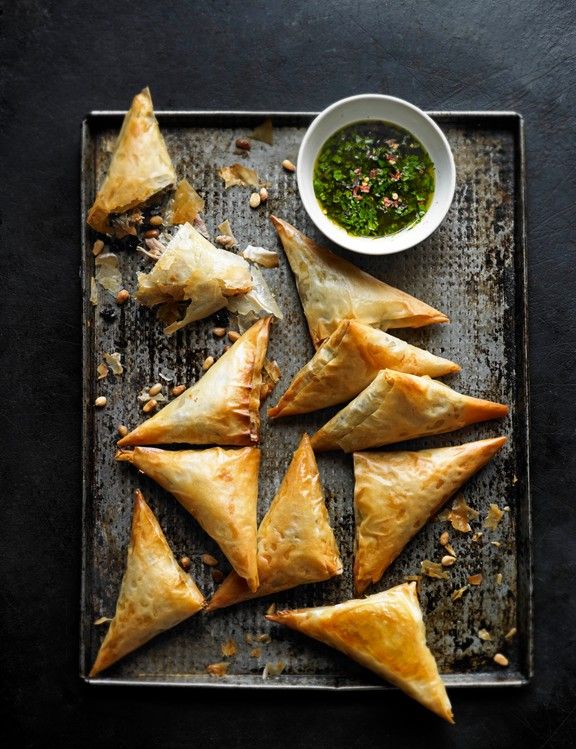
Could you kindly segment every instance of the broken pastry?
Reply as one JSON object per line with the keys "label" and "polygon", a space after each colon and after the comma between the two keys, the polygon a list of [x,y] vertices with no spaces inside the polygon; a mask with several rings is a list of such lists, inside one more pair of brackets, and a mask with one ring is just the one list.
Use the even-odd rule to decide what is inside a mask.
{"label": "broken pastry", "polygon": [[336,329],[341,320],[352,319],[381,329],[398,328],[417,328],[434,323],[449,322],[447,317],[423,302],[369,275],[351,263],[319,245],[282,219],[270,216],[280,238],[296,280],[297,287],[313,342],[316,348]]}
{"label": "broken pastry", "polygon": [[506,441],[505,436],[450,447],[408,452],[354,452],[354,466],[355,486],[354,495],[356,526],[354,576],[356,594],[362,594],[369,584],[378,582],[384,572],[411,539],[461,486],[474,474],[487,464]]}
{"label": "broken pastry", "polygon": [[313,411],[350,400],[370,384],[380,370],[387,368],[412,374],[436,377],[459,371],[460,367],[454,363],[411,345],[386,333],[354,320],[343,320],[331,335],[321,345],[314,356],[296,375],[276,406],[268,410],[269,417],[274,418]]}
{"label": "broken pastry", "polygon": [[368,387],[338,413],[312,437],[312,447],[317,451],[341,449],[345,452],[353,452],[368,448],[386,445],[418,437],[449,432],[474,423],[504,417],[508,412],[508,406],[464,395],[435,380],[386,369],[380,372]]}
{"label": "broken pastry", "polygon": [[251,592],[246,582],[234,572],[229,575],[215,593],[206,610],[212,611],[246,600],[264,596],[304,584],[324,581],[342,572],[342,565],[333,532],[330,526],[316,461],[307,435],[304,435],[294,455],[278,491],[258,529],[257,551],[259,586],[256,592]]}
{"label": "broken pastry", "polygon": [[262,371],[267,348],[271,318],[263,318],[256,323],[233,344],[231,348],[216,361],[197,382],[151,417],[117,442],[120,447],[128,446],[183,443],[195,445],[250,445],[259,441],[260,418],[259,413],[262,382]]}
{"label": "broken pastry", "polygon": [[390,682],[423,705],[449,722],[453,722],[452,709],[434,657],[427,646],[425,629],[422,614],[416,592],[416,586],[413,582],[399,585],[388,590],[359,600],[351,600],[337,605],[282,611],[265,616],[268,620],[282,624],[333,647]]}
{"label": "broken pastry", "polygon": [[182,319],[172,323],[165,328],[166,335],[170,335],[191,322],[202,319],[225,307],[230,297],[245,294],[252,289],[252,279],[249,265],[246,260],[232,252],[215,247],[187,222],[181,226],[149,273],[138,272],[137,301],[148,307],[186,303],[187,307]]}
{"label": "broken pastry", "polygon": [[120,590],[115,613],[90,673],[90,678],[95,676],[160,633],[175,626],[203,608],[205,602],[202,594],[188,574],[178,565],[156,518],[144,499],[140,491],[136,490],[131,532],[126,568]]}
{"label": "broken pastry", "polygon": [[172,451],[146,447],[137,447],[131,452],[118,452],[116,460],[129,462],[173,495],[217,543],[238,575],[246,580],[249,588],[254,591],[258,586],[256,550],[258,480],[260,450],[256,448],[225,449],[218,447],[202,450],[186,450]]}
{"label": "broken pastry", "polygon": [[151,198],[176,183],[176,174],[154,114],[150,91],[146,88],[134,98],[130,109],[124,119],[114,150],[106,177],[88,214],[87,223],[96,230],[103,233],[114,234],[115,229],[111,222],[111,216],[124,213],[147,202]]}

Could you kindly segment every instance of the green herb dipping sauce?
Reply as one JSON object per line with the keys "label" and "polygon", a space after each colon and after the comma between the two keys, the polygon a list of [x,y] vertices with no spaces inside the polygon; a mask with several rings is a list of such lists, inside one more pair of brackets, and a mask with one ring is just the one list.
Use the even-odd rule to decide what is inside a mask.
{"label": "green herb dipping sauce", "polygon": [[376,237],[394,234],[420,221],[428,209],[434,192],[435,178],[434,165],[423,145],[408,131],[386,122],[365,121],[346,126],[329,138],[322,148],[315,163],[313,183],[315,195],[324,213],[333,221],[355,236]]}

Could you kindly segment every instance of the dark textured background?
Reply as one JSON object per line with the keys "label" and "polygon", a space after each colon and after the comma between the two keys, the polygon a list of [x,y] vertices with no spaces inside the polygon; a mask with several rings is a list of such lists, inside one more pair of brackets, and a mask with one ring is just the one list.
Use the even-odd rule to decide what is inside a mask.
{"label": "dark textured background", "polygon": [[[573,2],[495,1],[406,2],[327,0],[320,2],[117,2],[24,0],[1,4],[0,112],[2,128],[0,234],[2,404],[0,410],[2,461],[0,480],[1,733],[11,732],[9,747],[237,747],[265,743],[277,746],[373,746],[566,747],[576,744],[575,635],[576,597],[571,597],[575,564],[574,335],[575,166],[574,131],[576,12]],[[125,109],[132,95],[147,83],[152,87],[157,108],[319,109],[341,96],[367,91],[396,94],[429,109],[516,109],[526,117],[528,157],[534,528],[535,538],[536,674],[532,686],[518,690],[452,691],[457,726],[444,725],[397,693],[342,694],[85,689],[77,677],[80,540],[80,450],[79,125],[89,108]]]}

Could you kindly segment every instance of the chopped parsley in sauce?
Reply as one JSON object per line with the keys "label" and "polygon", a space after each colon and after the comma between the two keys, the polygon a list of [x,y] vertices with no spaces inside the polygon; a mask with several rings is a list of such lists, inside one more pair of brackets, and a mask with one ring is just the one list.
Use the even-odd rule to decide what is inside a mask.
{"label": "chopped parsley in sauce", "polygon": [[419,222],[428,209],[434,192],[434,165],[422,144],[410,132],[389,123],[378,121],[356,122],[339,130],[324,144],[315,163],[313,182],[315,194],[324,213],[352,235],[374,237],[392,234]]}

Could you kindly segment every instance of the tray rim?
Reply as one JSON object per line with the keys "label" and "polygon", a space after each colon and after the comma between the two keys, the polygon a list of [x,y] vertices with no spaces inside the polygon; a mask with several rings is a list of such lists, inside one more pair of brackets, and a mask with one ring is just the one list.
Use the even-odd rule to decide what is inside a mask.
{"label": "tray rim", "polygon": [[[427,114],[436,120],[468,124],[505,122],[513,131],[515,155],[514,172],[514,223],[515,251],[520,253],[515,260],[516,279],[515,298],[516,323],[520,329],[522,345],[518,347],[517,377],[516,388],[525,405],[524,412],[520,417],[524,441],[522,454],[525,460],[525,485],[519,517],[524,530],[525,547],[516,555],[517,569],[522,556],[526,591],[518,611],[518,621],[522,620],[522,670],[509,672],[507,678],[496,678],[490,673],[445,674],[441,676],[448,688],[470,688],[521,687],[530,684],[534,676],[533,605],[533,547],[530,460],[530,425],[527,228],[526,223],[526,169],[525,124],[522,114],[513,110],[427,110]],[[87,235],[85,217],[89,207],[84,173],[90,147],[91,127],[107,120],[119,120],[125,116],[127,110],[91,110],[81,122],[80,189],[81,262],[79,271],[82,296],[81,310],[83,395],[81,437],[82,443],[82,465],[81,469],[82,513],[80,603],[79,675],[82,681],[91,686],[208,688],[329,691],[334,692],[379,691],[397,688],[386,683],[349,685],[278,683],[273,682],[235,683],[221,680],[195,681],[193,675],[182,681],[143,679],[112,679],[104,677],[89,677],[86,670],[87,643],[85,633],[90,621],[86,596],[88,585],[88,537],[87,524],[90,506],[89,491],[89,412],[86,374],[91,351],[90,306],[87,293]],[[155,110],[155,115],[167,123],[189,118],[249,119],[268,116],[287,120],[315,118],[318,111],[258,110],[199,110]]]}

